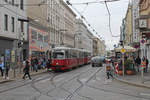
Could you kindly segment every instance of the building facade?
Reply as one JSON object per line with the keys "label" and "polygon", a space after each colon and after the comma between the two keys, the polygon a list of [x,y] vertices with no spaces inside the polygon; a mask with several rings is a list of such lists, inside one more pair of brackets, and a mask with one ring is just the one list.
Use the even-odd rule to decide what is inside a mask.
{"label": "building facade", "polygon": [[61,0],[48,0],[48,7],[47,12],[49,23],[49,27],[51,28],[50,31],[50,42],[51,46],[57,46],[61,44],[65,44],[63,43],[64,37],[64,33],[66,32],[65,29],[65,19],[64,21],[65,15],[65,11],[63,5],[62,6],[63,1]]}
{"label": "building facade", "polygon": [[45,53],[50,49],[49,46],[49,30],[48,28],[43,26],[44,25],[40,25],[40,23],[35,22],[37,21],[31,20],[30,21],[28,26],[29,38],[29,57],[36,57],[45,56]]}
{"label": "building facade", "polygon": [[63,2],[62,3],[64,10],[65,14],[64,18],[65,22],[65,27],[66,31],[64,35],[64,45],[68,46],[69,47],[74,47],[74,41],[75,31],[75,27],[76,23],[75,25],[76,15],[68,5],[64,2],[63,1],[64,0],[60,0]]}
{"label": "building facade", "polygon": [[[27,38],[28,40],[27,31],[27,23],[23,21],[19,21],[21,20],[25,20],[27,19],[26,10],[26,6],[23,6],[26,4],[26,0],[0,0],[0,4],[4,4],[0,6],[0,20],[1,18],[0,25],[0,55],[4,55],[6,49],[13,50],[18,50],[18,44],[20,37],[20,36],[23,32],[24,36],[22,37],[24,37],[23,52],[24,57],[25,59],[27,55],[26,54],[28,50],[27,41],[28,43]],[[17,52],[18,56],[20,56],[19,52],[18,54]]]}
{"label": "building facade", "polygon": [[125,19],[125,38],[124,45],[131,45],[132,41],[133,41],[132,38],[132,7],[130,3],[128,6],[128,7]]}
{"label": "building facade", "polygon": [[140,32],[138,26],[138,22],[137,24],[139,17],[139,0],[132,0],[132,32],[133,30],[132,38],[133,42],[132,40],[133,44],[132,42],[133,46],[133,47],[138,48],[139,48],[140,43],[139,45],[140,40],[139,36]]}
{"label": "building facade", "polygon": [[31,5],[32,6],[27,6],[27,14],[29,21],[28,28],[29,44],[29,57],[44,55],[50,48],[51,47],[50,44],[50,30],[51,28],[49,26],[49,21],[47,13],[48,7],[47,2],[48,4],[47,0],[27,0],[27,4]]}
{"label": "building facade", "polygon": [[100,39],[96,37],[94,38],[93,39],[93,56],[106,56],[107,52],[106,51],[106,46],[104,40],[100,40]]}
{"label": "building facade", "polygon": [[81,19],[76,19],[76,31],[74,37],[75,35],[74,40],[75,40],[74,43],[74,47],[77,48],[88,50],[88,51],[93,52],[93,45],[92,47],[93,43],[92,38],[93,37],[92,33],[88,30],[87,26],[85,25]]}
{"label": "building facade", "polygon": [[140,40],[144,39],[145,40],[147,41],[145,43],[141,43],[141,55],[144,56],[146,56],[149,60],[150,58],[150,23],[149,25],[150,21],[150,14],[149,16],[150,12],[150,1],[148,0],[140,0],[139,4],[140,10],[140,17],[139,22],[140,36]]}
{"label": "building facade", "polygon": [[51,27],[50,34],[50,40],[51,44],[56,45],[54,46],[64,45],[68,47],[74,47],[74,42],[75,26],[75,22],[76,16],[75,14],[67,4],[62,0],[48,0],[48,8],[47,13],[48,11],[49,26]]}
{"label": "building facade", "polygon": [[125,40],[125,26],[126,20],[124,18],[122,21],[122,24],[120,28],[120,41],[124,42]]}

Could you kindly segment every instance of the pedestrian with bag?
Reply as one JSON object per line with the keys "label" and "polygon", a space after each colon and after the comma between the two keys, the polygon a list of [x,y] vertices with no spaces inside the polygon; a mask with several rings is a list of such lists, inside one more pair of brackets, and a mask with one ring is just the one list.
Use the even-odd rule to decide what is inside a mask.
{"label": "pedestrian with bag", "polygon": [[38,69],[38,64],[39,62],[37,56],[34,60],[34,69],[37,73]]}
{"label": "pedestrian with bag", "polygon": [[5,62],[5,78],[9,80],[9,74],[8,76],[10,67],[10,62]]}
{"label": "pedestrian with bag", "polygon": [[48,71],[52,70],[50,69],[51,65],[51,59],[48,59],[47,64],[46,62],[47,71]]}
{"label": "pedestrian with bag", "polygon": [[106,64],[106,69],[107,79],[111,78],[110,77],[110,75],[113,79],[113,76],[111,72],[111,66],[109,61],[107,59]]}
{"label": "pedestrian with bag", "polygon": [[24,74],[23,78],[24,80],[27,74],[28,76],[31,81],[30,73],[29,72],[30,66],[28,61],[26,61],[26,65],[24,69],[23,68]]}
{"label": "pedestrian with bag", "polygon": [[139,72],[139,69],[141,64],[141,60],[139,56],[135,59],[135,63],[137,67],[137,71]]}
{"label": "pedestrian with bag", "polygon": [[4,63],[0,58],[0,65],[1,75],[4,79],[5,78],[4,75]]}
{"label": "pedestrian with bag", "polygon": [[144,73],[145,72],[146,74],[148,70],[148,66],[149,62],[147,58],[147,57],[142,58],[144,59],[145,63]]}

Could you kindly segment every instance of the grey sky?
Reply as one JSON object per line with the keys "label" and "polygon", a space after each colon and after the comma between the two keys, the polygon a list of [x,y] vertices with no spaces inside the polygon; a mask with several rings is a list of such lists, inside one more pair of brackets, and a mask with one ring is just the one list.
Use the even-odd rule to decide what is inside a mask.
{"label": "grey sky", "polygon": [[[113,49],[113,45],[118,43],[119,39],[120,38],[112,37],[111,36],[109,30],[109,26],[108,28],[109,23],[108,18],[108,14],[106,8],[104,4],[93,4],[89,5],[74,5],[78,10],[78,11],[82,12],[84,10],[83,14],[84,16],[96,31],[97,32],[102,36],[100,37],[103,37],[105,41],[106,46],[107,44],[107,49]],[[111,26],[113,34],[114,35],[119,35],[120,33],[120,27],[122,19],[125,17],[126,12],[128,4],[128,0],[119,0],[121,1],[111,2],[113,3],[108,3],[108,6],[110,10],[111,14]],[[94,1],[98,1],[98,0],[74,0],[70,0],[71,3],[88,2]],[[102,1],[103,0],[99,0],[100,1]]]}

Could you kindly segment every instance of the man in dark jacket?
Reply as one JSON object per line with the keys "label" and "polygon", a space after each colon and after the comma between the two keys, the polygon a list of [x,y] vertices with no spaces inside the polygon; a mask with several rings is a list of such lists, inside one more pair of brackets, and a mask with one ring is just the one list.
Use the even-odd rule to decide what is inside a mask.
{"label": "man in dark jacket", "polygon": [[30,74],[29,71],[30,68],[29,63],[30,62],[26,61],[26,65],[24,69],[24,74],[23,79],[25,79],[25,77],[27,74],[30,80],[31,80]]}
{"label": "man in dark jacket", "polygon": [[139,71],[139,70],[141,63],[141,58],[138,56],[135,61],[137,68],[138,73]]}
{"label": "man in dark jacket", "polygon": [[34,60],[34,69],[37,73],[38,69],[38,64],[39,62],[37,56]]}
{"label": "man in dark jacket", "polygon": [[147,58],[148,57],[145,57],[146,63],[146,67],[144,68],[144,72],[148,73],[147,72],[148,70],[148,66],[149,62]]}

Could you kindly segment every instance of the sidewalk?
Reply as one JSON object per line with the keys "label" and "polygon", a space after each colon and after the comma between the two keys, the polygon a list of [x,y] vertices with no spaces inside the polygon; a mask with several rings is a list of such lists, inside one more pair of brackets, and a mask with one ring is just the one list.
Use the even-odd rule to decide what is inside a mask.
{"label": "sidewalk", "polygon": [[144,73],[144,85],[141,81],[141,72],[136,73],[136,75],[126,75],[124,76],[125,77],[121,76],[118,75],[114,78],[119,81],[127,84],[132,85],[139,87],[148,88],[150,89],[150,70],[146,73]]}
{"label": "sidewalk", "polygon": [[[16,79],[21,79],[23,77],[24,73],[22,72],[21,71],[21,75],[19,69],[17,69],[16,72],[16,77],[14,77],[14,71],[12,70],[9,71],[9,80],[7,79],[5,79],[0,76],[0,84],[8,82],[18,80]],[[47,72],[47,69],[40,69],[42,70],[38,70],[38,72],[30,72],[31,77],[32,76],[36,75]]]}

